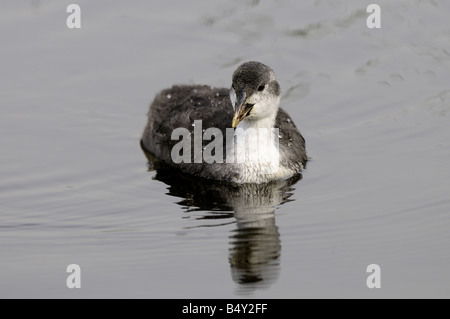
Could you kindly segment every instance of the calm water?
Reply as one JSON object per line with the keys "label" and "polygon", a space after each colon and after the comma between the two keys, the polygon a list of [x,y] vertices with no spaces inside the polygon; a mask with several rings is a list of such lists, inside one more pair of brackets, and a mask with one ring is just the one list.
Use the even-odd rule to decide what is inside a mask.
{"label": "calm water", "polygon": [[[66,6],[73,1],[3,1],[0,16],[1,65],[0,90],[0,297],[137,297],[160,298],[445,297],[450,297],[450,121],[450,1],[377,1],[381,8],[381,29],[367,29],[366,3],[359,1],[316,0],[304,4],[297,1],[134,1],[132,5],[121,1],[80,1],[82,29],[70,30],[66,27]],[[229,87],[234,68],[245,60],[258,60],[271,66],[278,75],[283,92],[282,106],[290,113],[306,139],[311,161],[301,180],[261,187],[234,188],[219,183],[208,185],[148,171],[147,161],[139,146],[149,104],[158,91],[175,83],[202,83]],[[81,266],[81,289],[66,288],[66,266],[75,263]],[[366,266],[375,263],[381,266],[381,289],[368,289]]]}

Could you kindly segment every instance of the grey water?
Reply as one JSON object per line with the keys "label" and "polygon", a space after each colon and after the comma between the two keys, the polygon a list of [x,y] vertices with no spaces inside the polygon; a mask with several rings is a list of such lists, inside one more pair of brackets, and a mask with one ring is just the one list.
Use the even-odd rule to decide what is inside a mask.
{"label": "grey water", "polygon": [[[450,86],[450,2],[443,0],[422,0],[377,1],[381,9],[381,28],[367,28],[366,1],[319,0],[304,2],[289,0],[263,1],[77,1],[81,9],[81,29],[69,29],[66,24],[68,1],[6,1],[0,11],[0,256],[0,298],[408,298],[450,298]],[[311,160],[300,178],[264,186],[233,187],[222,183],[202,183],[188,178],[153,171],[139,145],[148,107],[157,92],[174,84],[207,84],[218,87],[230,87],[233,69],[246,60],[256,60],[273,67],[283,91],[281,106],[289,113],[304,136]],[[69,289],[66,284],[68,264],[80,265],[81,288]],[[367,288],[367,265],[379,264],[381,288]]]}

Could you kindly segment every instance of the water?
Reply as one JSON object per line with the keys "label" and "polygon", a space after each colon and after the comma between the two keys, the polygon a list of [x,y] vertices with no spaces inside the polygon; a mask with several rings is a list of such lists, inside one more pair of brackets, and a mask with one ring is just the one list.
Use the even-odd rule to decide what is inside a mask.
{"label": "water", "polygon": [[[381,8],[381,29],[367,29],[365,4],[360,1],[316,1],[305,4],[295,1],[153,1],[136,1],[131,5],[118,1],[78,1],[82,11],[82,29],[70,31],[66,26],[66,7],[71,1],[4,1],[0,15],[1,66],[0,115],[0,297],[109,297],[186,298],[421,297],[450,297],[450,232],[450,144],[450,27],[448,23],[449,1],[377,1]],[[229,87],[234,68],[245,60],[259,60],[275,69],[284,93],[282,103],[304,135],[311,160],[301,180],[267,189],[235,189],[218,184],[199,186],[191,181],[180,182],[147,170],[147,161],[138,144],[145,122],[148,105],[159,90],[177,83],[202,83]],[[74,263],[81,266],[81,289],[66,288],[66,266]],[[366,266],[375,263],[381,266],[381,289],[368,289]]]}

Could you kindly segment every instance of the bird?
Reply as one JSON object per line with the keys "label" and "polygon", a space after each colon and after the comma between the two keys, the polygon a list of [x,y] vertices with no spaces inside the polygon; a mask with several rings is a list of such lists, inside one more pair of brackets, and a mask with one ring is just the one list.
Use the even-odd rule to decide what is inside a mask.
{"label": "bird", "polygon": [[281,93],[280,85],[274,72],[269,66],[257,61],[242,62],[233,73],[231,88],[218,88],[207,85],[174,85],[158,93],[151,104],[147,115],[148,120],[141,138],[141,147],[156,168],[173,170],[199,178],[240,184],[249,183],[266,183],[289,178],[302,172],[308,161],[305,144],[305,140],[289,115],[280,107]]}

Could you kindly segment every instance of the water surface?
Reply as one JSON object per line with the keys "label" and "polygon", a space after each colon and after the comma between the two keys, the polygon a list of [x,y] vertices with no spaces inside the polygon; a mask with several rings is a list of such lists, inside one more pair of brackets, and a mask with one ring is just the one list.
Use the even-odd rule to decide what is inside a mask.
{"label": "water surface", "polygon": [[[82,29],[70,30],[66,27],[68,1],[4,1],[0,15],[1,66],[0,91],[0,297],[39,297],[251,298],[356,297],[372,298],[413,297],[450,297],[450,231],[450,142],[450,26],[447,21],[450,4],[446,1],[377,1],[382,10],[381,29],[367,29],[365,4],[360,1],[314,1],[304,4],[297,1],[135,1],[131,4],[118,1],[78,1],[82,11]],[[282,104],[305,136],[311,161],[300,180],[264,188],[230,188],[219,183],[199,188],[168,174],[148,171],[147,160],[139,146],[149,104],[159,90],[177,83],[195,83],[229,87],[235,67],[246,60],[258,60],[271,66],[277,74],[283,91]],[[66,288],[66,267],[75,262],[82,269],[82,289]],[[368,290],[366,266],[375,263],[381,266],[382,288]]]}

